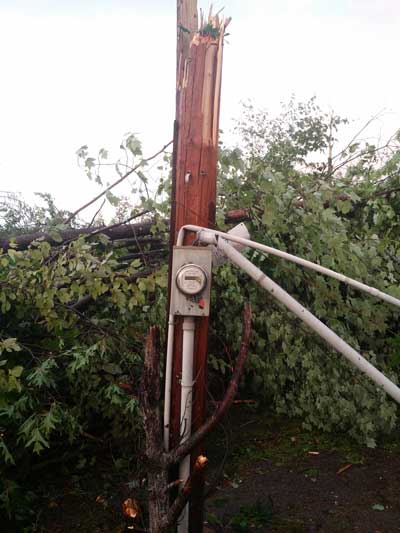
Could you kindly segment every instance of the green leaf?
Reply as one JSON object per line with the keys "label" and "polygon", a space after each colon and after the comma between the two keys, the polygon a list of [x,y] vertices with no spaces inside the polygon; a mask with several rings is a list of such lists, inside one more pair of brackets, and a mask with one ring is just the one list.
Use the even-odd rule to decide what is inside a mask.
{"label": "green leaf", "polygon": [[24,370],[22,366],[17,366],[9,370],[9,374],[16,378],[19,378],[22,374],[23,370]]}
{"label": "green leaf", "polygon": [[127,137],[126,142],[126,146],[129,151],[134,155],[141,155],[142,153],[141,144],[134,134],[132,134]]}
{"label": "green leaf", "polygon": [[49,442],[45,439],[37,427],[31,432],[31,437],[26,444],[26,447],[33,446],[33,452],[39,454],[44,448],[48,448],[49,446]]}
{"label": "green leaf", "polygon": [[17,338],[8,338],[0,342],[0,354],[4,351],[8,352],[17,351],[21,351],[21,348],[17,342]]}
{"label": "green leaf", "polygon": [[52,371],[57,368],[57,364],[55,360],[51,358],[43,360],[27,377],[27,382],[39,388],[46,387],[51,387],[55,385],[54,379],[54,375]]}
{"label": "green leaf", "polygon": [[89,169],[93,168],[95,166],[96,160],[92,157],[88,157],[87,159],[86,157],[85,164],[86,168]]}
{"label": "green leaf", "polygon": [[106,149],[102,148],[99,151],[99,157],[102,159],[106,160],[108,157],[108,151]]}
{"label": "green leaf", "polygon": [[7,447],[2,439],[0,439],[0,455],[2,455],[5,463],[8,464],[15,465],[15,462],[13,457],[9,451]]}
{"label": "green leaf", "polygon": [[262,218],[262,223],[267,226],[271,226],[274,220],[275,216],[275,214],[273,210],[268,207],[266,207],[263,213]]}
{"label": "green leaf", "polygon": [[108,193],[107,191],[106,197],[109,202],[112,206],[118,206],[119,202],[120,204],[121,199],[109,191]]}
{"label": "green leaf", "polygon": [[340,201],[338,205],[340,210],[343,214],[346,214],[350,212],[352,208],[352,204],[350,201],[346,200],[347,201]]}
{"label": "green leaf", "polygon": [[11,248],[9,248],[7,252],[8,256],[9,256],[13,263],[15,263],[18,257],[19,257],[19,253],[15,250]]}
{"label": "green leaf", "polygon": [[122,370],[119,365],[118,365],[114,363],[107,363],[102,366],[102,368],[103,370],[108,373],[112,375],[118,375],[122,374]]}
{"label": "green leaf", "polygon": [[49,235],[55,242],[60,243],[64,240],[63,239],[60,233],[54,230],[49,230],[48,233]]}
{"label": "green leaf", "polygon": [[57,407],[53,404],[48,412],[44,415],[42,423],[42,426],[44,430],[45,435],[48,436],[56,427],[56,426],[60,421],[60,419]]}
{"label": "green leaf", "polygon": [[379,511],[384,511],[385,509],[384,505],[380,504],[375,504],[370,507],[374,510]]}

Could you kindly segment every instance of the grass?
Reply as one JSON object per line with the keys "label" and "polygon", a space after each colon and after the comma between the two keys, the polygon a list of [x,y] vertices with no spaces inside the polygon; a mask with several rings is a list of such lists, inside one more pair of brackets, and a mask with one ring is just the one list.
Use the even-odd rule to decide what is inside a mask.
{"label": "grass", "polygon": [[240,507],[238,514],[231,519],[230,524],[234,530],[241,531],[248,531],[249,528],[255,528],[269,525],[271,523],[273,515],[273,506],[271,501],[263,502],[257,500],[255,504],[243,506]]}
{"label": "grass", "polygon": [[213,513],[207,513],[207,520],[208,524],[224,531],[227,525],[233,531],[243,532],[252,529],[270,525],[273,517],[273,502],[268,498],[266,501],[257,500],[254,504],[244,505],[240,506],[238,513],[233,516],[229,519],[229,523],[226,524]]}
{"label": "grass", "polygon": [[[232,428],[227,451],[229,456],[229,460],[225,472],[229,475],[257,462],[268,461],[277,466],[285,465],[315,452],[337,452],[342,456],[344,461],[354,464],[363,464],[368,449],[344,435],[333,435],[317,431],[308,431],[303,428],[301,421],[284,419],[265,413],[265,422],[262,422],[263,416],[250,407],[241,407],[242,411],[238,416],[234,413],[234,421],[228,420],[226,424]],[[400,439],[396,435],[381,442],[380,447],[391,453],[400,453]],[[214,450],[216,446],[226,449],[226,435],[220,433],[209,445]]]}
{"label": "grass", "polygon": [[[347,465],[370,465],[372,450],[360,444],[343,434],[334,435],[316,431],[309,431],[304,429],[300,420],[296,420],[278,417],[249,406],[241,406],[233,409],[227,418],[224,431],[218,431],[206,447],[211,458],[211,466],[216,465],[216,472],[223,474],[224,482],[220,485],[239,494],[241,490],[240,485],[251,476],[264,473],[264,461],[270,467],[282,467],[287,470],[303,471],[305,478],[314,484],[324,483],[326,478],[326,459],[331,455],[335,456],[331,464],[332,470],[331,475],[335,476],[336,470]],[[282,514],[279,500],[275,512],[269,501],[251,501],[235,510],[230,499],[230,511],[225,511],[227,499],[217,497],[213,502],[214,515],[209,516],[209,523],[217,531],[249,531],[266,528],[271,532],[304,533],[309,530],[310,524],[301,517]],[[379,441],[379,449],[395,456],[400,454],[400,441],[398,434]],[[339,517],[335,526],[341,531],[348,530],[347,517]],[[324,462],[313,462],[313,456],[324,456]],[[219,465],[224,458],[224,466]]]}

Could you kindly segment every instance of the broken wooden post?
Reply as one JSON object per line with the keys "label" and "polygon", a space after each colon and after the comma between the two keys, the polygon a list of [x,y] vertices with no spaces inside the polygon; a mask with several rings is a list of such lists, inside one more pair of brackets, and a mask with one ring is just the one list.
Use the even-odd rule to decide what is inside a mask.
{"label": "broken wooden post", "polygon": [[[178,27],[176,112],[171,210],[171,254],[179,229],[186,224],[194,224],[213,228],[215,223],[217,158],[223,45],[225,29],[230,20],[224,20],[210,12],[207,18],[202,15],[198,26],[197,0],[178,0],[177,5]],[[208,329],[208,318],[202,318],[197,321],[195,340],[194,369],[195,382],[193,400],[193,431],[199,428],[205,418],[206,364]],[[170,447],[176,446],[180,439],[180,389],[182,342],[182,320],[177,319],[175,328],[172,376],[170,433],[171,437]],[[202,532],[203,516],[203,482],[198,482],[192,488],[193,494],[190,513],[190,532]],[[185,244],[191,244],[195,236],[188,234],[185,239]],[[196,449],[192,455],[193,460],[201,454],[201,449]]]}

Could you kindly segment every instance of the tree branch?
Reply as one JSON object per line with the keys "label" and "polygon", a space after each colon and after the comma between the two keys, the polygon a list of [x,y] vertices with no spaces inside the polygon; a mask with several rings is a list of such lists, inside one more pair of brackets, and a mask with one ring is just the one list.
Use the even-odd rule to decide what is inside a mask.
{"label": "tree branch", "polygon": [[88,202],[72,213],[64,223],[68,224],[82,211],[94,203],[112,189],[118,185],[122,182],[133,173],[140,168],[143,164],[148,162],[155,158],[162,153],[171,145],[173,141],[171,141],[165,145],[157,152],[151,156],[145,159],[143,159],[134,167],[127,172],[117,180]]}
{"label": "tree branch", "polygon": [[204,456],[200,455],[197,458],[193,467],[193,470],[189,478],[183,488],[170,507],[167,514],[165,527],[165,531],[167,531],[176,524],[182,512],[189,500],[191,495],[193,485],[195,486],[197,482],[208,462],[208,459]]}
{"label": "tree branch", "polygon": [[[86,295],[74,303],[67,306],[71,311],[81,311],[96,300],[90,295]],[[133,283],[135,280],[151,275],[156,269],[148,268],[146,269],[131,275],[124,278],[129,283]],[[110,291],[108,290],[99,297],[101,298]]]}
{"label": "tree branch", "polygon": [[[103,226],[92,228],[74,228],[51,232],[38,232],[16,236],[14,239],[17,250],[22,250],[28,248],[31,243],[38,240],[47,242],[52,246],[58,246],[75,239],[82,235],[86,235],[92,237],[101,233],[109,237],[111,241],[122,239],[130,238],[134,235],[138,236],[151,235],[151,229],[153,221],[144,222],[136,224],[126,224],[126,221],[108,226]],[[10,244],[12,237],[2,237],[0,240],[0,248],[6,251],[10,248]],[[136,218],[148,211],[144,211],[129,219]],[[54,232],[60,236],[60,240],[54,238]]]}
{"label": "tree branch", "polygon": [[338,154],[334,155],[332,159],[335,160],[340,157],[348,150],[351,145],[355,143],[361,134],[361,133],[367,129],[370,124],[382,116],[384,110],[381,110],[370,118],[361,128],[352,138],[345,147]]}
{"label": "tree branch", "polygon": [[374,198],[384,196],[388,196],[394,193],[400,192],[400,187],[396,187],[398,188],[394,188],[376,192],[373,196],[372,194],[369,199],[373,199]]}
{"label": "tree branch", "polygon": [[106,200],[105,198],[101,204],[101,205],[92,218],[91,222],[90,222],[88,227],[91,227],[93,225],[96,218],[104,206],[106,202]]}
{"label": "tree branch", "polygon": [[158,346],[158,338],[159,334],[157,326],[152,326],[146,338],[144,361],[140,391],[140,404],[146,438],[145,443],[145,451],[148,470],[148,507],[150,523],[150,531],[160,533],[163,529],[162,525],[165,521],[168,507],[168,493],[166,489],[168,485],[167,471],[161,463],[163,441],[160,408],[161,389],[160,382],[160,356]]}
{"label": "tree branch", "polygon": [[[364,148],[358,152],[344,161],[336,165],[332,170],[332,175],[336,173],[338,170],[364,155],[364,154],[369,155],[375,154],[382,150],[386,149],[388,147],[388,144],[381,146],[380,146],[366,152]],[[388,143],[390,142],[389,140]]]}
{"label": "tree branch", "polygon": [[237,392],[239,381],[243,371],[247,357],[251,331],[251,307],[249,303],[244,308],[242,341],[239,354],[234,372],[224,398],[219,407],[216,411],[190,438],[166,455],[166,460],[170,465],[175,464],[183,457],[189,454],[215,427],[228,410],[232,403]]}
{"label": "tree branch", "polygon": [[[131,216],[127,219],[120,222],[107,226],[107,230],[110,231],[114,229],[123,225],[125,225],[133,220],[145,215],[149,213],[149,209],[145,209],[140,212],[135,214]],[[90,236],[94,236],[100,233],[104,233],[101,227],[98,229],[94,229],[92,233],[90,233]],[[135,229],[130,226],[133,232]]]}
{"label": "tree branch", "polygon": [[146,431],[146,454],[150,459],[155,456],[158,456],[162,440],[161,423],[159,404],[161,396],[160,377],[160,358],[158,346],[159,342],[159,331],[157,326],[152,326],[146,339],[145,350],[144,364],[140,388],[141,408],[145,426],[150,426],[151,431]]}

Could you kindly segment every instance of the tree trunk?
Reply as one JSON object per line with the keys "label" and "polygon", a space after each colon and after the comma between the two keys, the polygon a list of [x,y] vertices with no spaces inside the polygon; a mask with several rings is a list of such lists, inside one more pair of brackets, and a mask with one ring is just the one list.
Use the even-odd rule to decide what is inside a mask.
{"label": "tree trunk", "polygon": [[[51,232],[36,232],[17,236],[13,238],[17,250],[22,250],[28,248],[30,244],[35,241],[43,241],[47,242],[52,246],[58,246],[69,241],[77,238],[81,235],[94,235],[103,234],[113,241],[121,239],[129,239],[151,234],[151,229],[154,223],[151,221],[135,224],[126,224],[110,227],[106,226],[82,228],[74,228]],[[5,251],[10,248],[11,237],[2,237],[0,240],[0,247]]]}
{"label": "tree trunk", "polygon": [[160,409],[161,392],[160,375],[160,358],[158,346],[158,327],[152,326],[146,340],[144,364],[141,386],[141,405],[146,437],[145,453],[148,465],[149,519],[150,531],[156,533],[163,531],[166,516],[168,509],[167,470],[160,465],[163,451],[162,446],[163,442]]}
{"label": "tree trunk", "polygon": [[[171,465],[176,464],[185,456],[192,452],[215,427],[232,404],[247,357],[251,331],[251,312],[250,305],[246,305],[244,315],[243,336],[239,355],[231,381],[223,400],[214,414],[185,442],[169,452],[164,451],[161,425],[160,404],[160,360],[157,340],[159,332],[155,326],[151,328],[146,340],[144,365],[140,389],[140,402],[146,439],[145,452],[145,461],[148,471],[148,495],[149,533],[166,533],[173,531],[181,513],[198,485],[199,479],[203,478],[203,471],[208,461],[206,457],[199,455],[195,460],[192,473],[171,505],[169,505],[168,491],[172,488],[181,484],[180,479],[168,484],[168,470]],[[202,530],[202,522],[195,526]]]}

